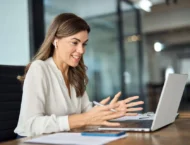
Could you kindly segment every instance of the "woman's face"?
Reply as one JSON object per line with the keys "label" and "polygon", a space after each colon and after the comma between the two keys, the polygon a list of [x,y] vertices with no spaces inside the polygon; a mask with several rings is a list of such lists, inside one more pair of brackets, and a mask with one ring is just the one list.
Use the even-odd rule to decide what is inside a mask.
{"label": "woman's face", "polygon": [[74,35],[67,37],[59,39],[54,40],[57,41],[56,46],[57,44],[57,48],[55,48],[56,54],[58,57],[59,61],[62,61],[60,62],[70,66],[75,67],[77,66],[81,58],[85,52],[85,47],[87,43],[88,39],[88,32],[86,31],[82,31]]}

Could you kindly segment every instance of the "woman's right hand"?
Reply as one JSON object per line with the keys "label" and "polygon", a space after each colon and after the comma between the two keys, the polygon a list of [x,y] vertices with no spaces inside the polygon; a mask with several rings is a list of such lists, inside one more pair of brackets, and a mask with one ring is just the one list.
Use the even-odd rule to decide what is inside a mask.
{"label": "woman's right hand", "polygon": [[113,122],[109,122],[107,121],[113,119],[124,116],[125,114],[125,112],[117,111],[119,112],[114,112],[109,109],[114,109],[118,107],[118,104],[110,104],[108,105],[102,106],[98,106],[94,107],[90,110],[88,112],[84,113],[85,121],[85,125],[89,126],[93,125],[97,125],[112,126],[118,126],[121,124]]}

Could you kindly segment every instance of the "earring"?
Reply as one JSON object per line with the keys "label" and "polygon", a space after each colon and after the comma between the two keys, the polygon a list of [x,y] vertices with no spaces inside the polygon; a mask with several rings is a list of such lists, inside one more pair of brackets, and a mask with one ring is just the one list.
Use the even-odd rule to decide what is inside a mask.
{"label": "earring", "polygon": [[56,40],[55,46],[56,50],[58,48],[57,43],[57,42]]}
{"label": "earring", "polygon": [[57,50],[57,41],[54,41],[54,45]]}

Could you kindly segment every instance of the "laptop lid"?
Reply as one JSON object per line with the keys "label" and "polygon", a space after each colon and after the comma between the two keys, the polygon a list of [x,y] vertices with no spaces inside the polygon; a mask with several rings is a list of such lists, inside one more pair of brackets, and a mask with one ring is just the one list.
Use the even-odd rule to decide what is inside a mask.
{"label": "laptop lid", "polygon": [[182,96],[185,86],[185,85],[187,81],[188,75],[184,74],[169,74],[165,81],[162,91],[156,111],[153,122],[151,127],[151,131],[157,130],[158,129],[171,123],[173,123],[176,117],[176,113],[177,113]]}

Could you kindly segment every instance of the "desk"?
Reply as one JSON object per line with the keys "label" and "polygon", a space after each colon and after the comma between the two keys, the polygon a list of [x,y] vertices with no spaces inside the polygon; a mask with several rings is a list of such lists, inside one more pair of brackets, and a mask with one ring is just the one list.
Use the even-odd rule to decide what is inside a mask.
{"label": "desk", "polygon": [[[171,145],[169,144],[176,145],[190,145],[190,118],[179,118],[172,124],[164,128],[154,132],[150,133],[138,133],[134,132],[128,133],[128,137],[115,141],[108,143],[108,145]],[[0,145],[43,145],[41,144],[29,144],[23,143],[24,140],[30,138],[26,138],[24,139],[20,139],[2,143]]]}

